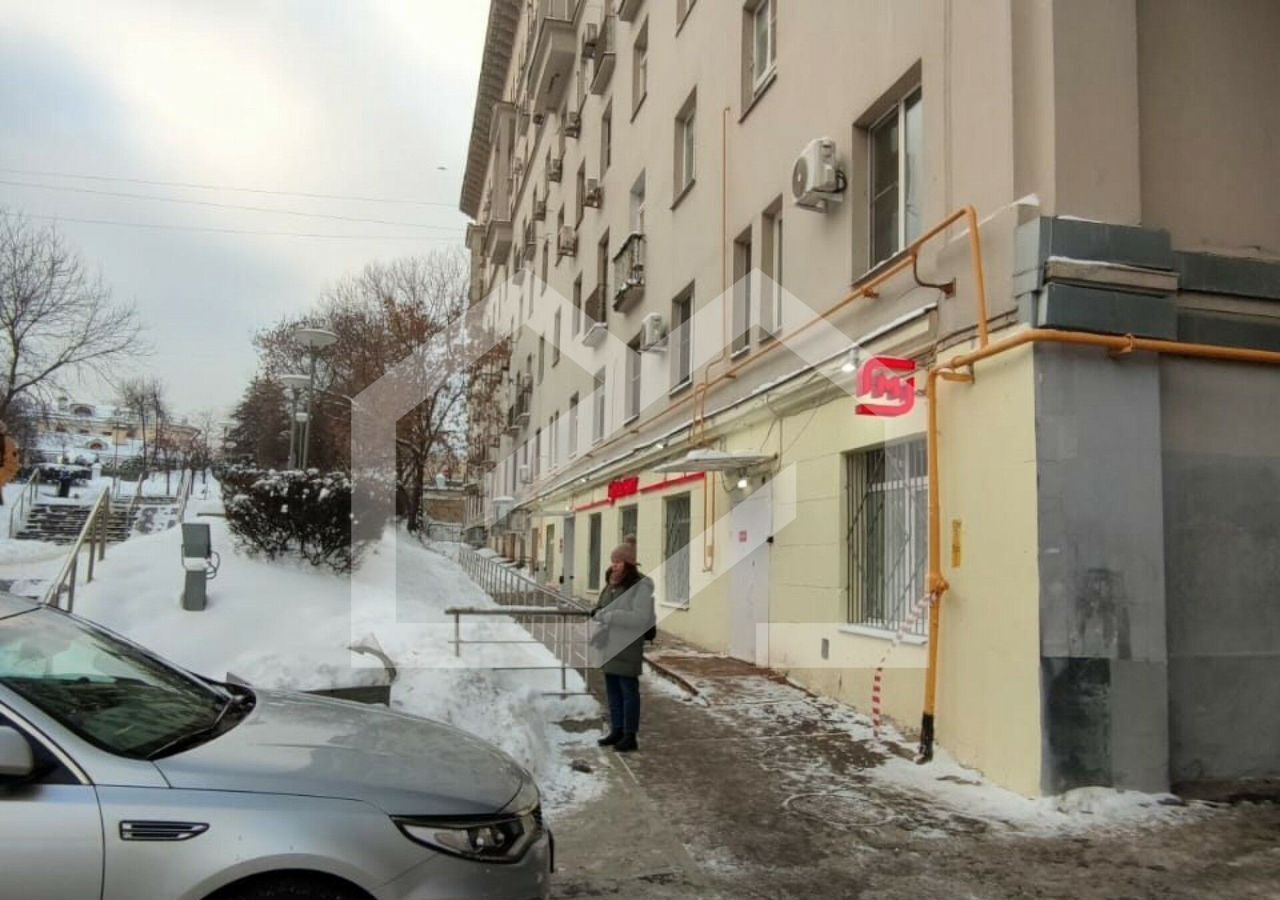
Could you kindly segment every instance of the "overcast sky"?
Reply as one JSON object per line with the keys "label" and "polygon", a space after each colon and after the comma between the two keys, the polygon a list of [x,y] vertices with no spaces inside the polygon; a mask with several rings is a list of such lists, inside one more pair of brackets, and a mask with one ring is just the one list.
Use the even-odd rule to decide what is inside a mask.
{"label": "overcast sky", "polygon": [[[158,352],[139,367],[163,377],[180,412],[233,405],[255,368],[250,336],[282,314],[306,308],[328,284],[372,259],[407,255],[461,240],[465,220],[457,210],[488,7],[486,0],[170,0],[0,0],[0,204],[38,217],[59,217],[60,227],[102,272],[118,298],[137,303]],[[391,222],[380,224],[106,195],[102,191]],[[174,187],[154,181],[407,201],[393,203]],[[316,233],[359,237],[321,238],[235,233],[230,231]],[[72,219],[166,226],[155,228],[76,222]],[[92,384],[75,391],[93,396],[110,391]]]}

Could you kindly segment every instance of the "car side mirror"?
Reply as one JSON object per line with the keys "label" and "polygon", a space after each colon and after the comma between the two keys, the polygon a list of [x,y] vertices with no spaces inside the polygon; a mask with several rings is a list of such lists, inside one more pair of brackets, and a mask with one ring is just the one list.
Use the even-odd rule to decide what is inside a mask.
{"label": "car side mirror", "polygon": [[0,782],[29,779],[35,770],[35,762],[31,747],[25,736],[12,727],[0,726]]}

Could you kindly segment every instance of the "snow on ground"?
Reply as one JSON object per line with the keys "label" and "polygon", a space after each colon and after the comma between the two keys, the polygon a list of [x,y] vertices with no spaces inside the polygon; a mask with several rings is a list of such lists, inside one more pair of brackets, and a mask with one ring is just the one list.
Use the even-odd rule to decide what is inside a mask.
{"label": "snow on ground", "polygon": [[[182,584],[179,529],[134,538],[110,551],[99,578],[78,592],[76,612],[127,636],[191,670],[220,679],[230,672],[261,688],[312,690],[386,682],[382,667],[373,658],[348,652],[350,644],[375,641],[400,670],[391,690],[393,707],[462,728],[497,744],[536,775],[550,806],[564,806],[584,800],[601,788],[596,778],[570,770],[568,756],[587,741],[553,724],[564,719],[599,715],[598,706],[590,696],[554,697],[542,693],[559,687],[560,669],[553,655],[539,644],[464,645],[460,659],[454,655],[452,618],[443,613],[448,606],[494,607],[494,603],[446,556],[428,549],[406,533],[389,531],[365,558],[358,586],[362,591],[388,591],[388,596],[363,596],[353,605],[350,579],[294,559],[272,561],[252,558],[236,550],[224,518],[209,517],[213,546],[221,555],[221,569],[209,586],[209,606],[204,612],[184,612],[178,603]],[[527,632],[503,616],[463,626],[463,639],[529,640]],[[189,504],[188,520],[219,509],[216,487]],[[383,602],[394,602],[396,622],[380,619],[370,614]],[[580,677],[570,671],[569,690],[585,690]],[[489,669],[500,666],[541,667],[533,671]]]}

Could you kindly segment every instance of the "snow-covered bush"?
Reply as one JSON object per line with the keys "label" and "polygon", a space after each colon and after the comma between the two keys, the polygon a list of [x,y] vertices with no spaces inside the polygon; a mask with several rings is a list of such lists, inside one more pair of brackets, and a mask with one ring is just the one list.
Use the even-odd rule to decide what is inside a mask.
{"label": "snow-covered bush", "polygon": [[360,523],[353,529],[351,479],[346,473],[338,472],[262,470],[243,466],[231,466],[221,472],[225,510],[230,529],[249,553],[260,553],[272,559],[295,552],[316,566],[325,565],[337,572],[348,572],[358,563],[361,550],[381,533],[381,523]]}

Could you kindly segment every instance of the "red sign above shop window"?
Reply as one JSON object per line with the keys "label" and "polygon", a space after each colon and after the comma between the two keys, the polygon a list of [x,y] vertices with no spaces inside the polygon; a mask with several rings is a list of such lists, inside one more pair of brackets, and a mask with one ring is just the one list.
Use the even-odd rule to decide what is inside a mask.
{"label": "red sign above shop window", "polygon": [[608,488],[608,497],[610,501],[614,501],[637,494],[639,491],[639,476],[631,476],[625,478],[617,479],[609,483]]}
{"label": "red sign above shop window", "polygon": [[861,400],[856,407],[856,414],[883,417],[897,417],[907,414],[914,408],[916,397],[914,373],[916,368],[913,360],[886,356],[877,356],[869,359],[858,369],[857,392]]}

